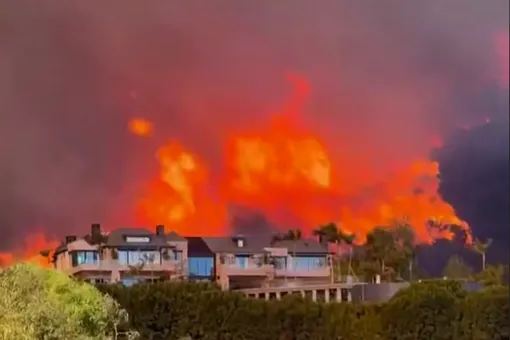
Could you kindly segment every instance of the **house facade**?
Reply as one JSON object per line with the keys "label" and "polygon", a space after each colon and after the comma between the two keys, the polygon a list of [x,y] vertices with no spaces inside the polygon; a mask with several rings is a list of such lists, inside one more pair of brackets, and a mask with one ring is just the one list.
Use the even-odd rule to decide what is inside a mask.
{"label": "house facade", "polygon": [[274,242],[271,237],[246,237],[239,235],[231,237],[212,237],[188,238],[188,266],[190,279],[209,279],[215,281],[224,289],[235,289],[256,287],[329,282],[331,271],[331,257],[326,245],[313,240],[280,241]]}
{"label": "house facade", "polygon": [[82,237],[67,236],[60,246],[53,252],[52,261],[55,268],[74,276],[93,283],[122,283],[128,286],[141,281],[152,281],[174,279],[208,280],[216,283],[224,289],[232,289],[328,283],[332,272],[331,257],[327,245],[314,240],[274,241],[271,235],[266,236],[198,237],[182,237],[174,233],[165,233],[164,226],[157,226],[155,232],[144,228],[121,228],[108,233],[102,232],[100,224],[92,224],[89,234]]}
{"label": "house facade", "polygon": [[54,267],[71,275],[93,283],[115,283],[119,282],[128,285],[141,281],[148,281],[187,277],[187,240],[174,233],[165,233],[164,226],[157,226],[155,232],[142,228],[122,228],[109,233],[102,232],[100,224],[92,224],[90,234],[83,237],[67,236],[62,244],[55,249],[52,258]]}

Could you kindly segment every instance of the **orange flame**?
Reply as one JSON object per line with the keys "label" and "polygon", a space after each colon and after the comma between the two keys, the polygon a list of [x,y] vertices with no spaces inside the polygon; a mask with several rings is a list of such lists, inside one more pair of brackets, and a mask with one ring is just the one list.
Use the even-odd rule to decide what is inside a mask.
{"label": "orange flame", "polygon": [[[282,226],[289,226],[290,220],[308,232],[320,224],[335,221],[344,229],[356,234],[359,242],[363,242],[367,233],[377,226],[385,226],[405,218],[413,227],[420,242],[430,243],[439,238],[453,238],[453,232],[447,228],[430,228],[430,220],[441,221],[441,225],[456,224],[469,233],[469,226],[457,217],[452,206],[442,200],[438,193],[438,164],[427,160],[417,160],[394,173],[386,175],[384,183],[379,180],[383,174],[376,176],[367,176],[362,172],[352,170],[353,164],[342,164],[332,158],[324,142],[310,130],[298,124],[299,111],[310,90],[310,85],[304,79],[292,76],[292,80],[296,87],[296,95],[281,114],[274,115],[265,127],[230,133],[224,146],[224,170],[222,181],[211,184],[206,165],[199,157],[175,142],[161,147],[157,157],[161,167],[160,177],[150,185],[140,204],[141,215],[152,224],[163,223],[172,229],[184,234],[224,234],[226,230],[226,208],[231,202],[260,209],[273,221]],[[219,193],[214,200],[208,189],[209,184]]]}
{"label": "orange flame", "polygon": [[134,134],[140,136],[148,136],[152,134],[153,126],[151,122],[145,119],[141,118],[136,118],[129,121],[129,130]]}
{"label": "orange flame", "polygon": [[[51,265],[50,261],[54,248],[56,248],[59,242],[54,240],[50,240],[41,232],[29,235],[25,241],[25,244],[23,248],[13,253],[7,252],[0,252],[0,266],[8,266],[16,262],[22,262],[24,261],[34,263],[44,267],[50,267]],[[43,256],[40,252],[48,252]]]}

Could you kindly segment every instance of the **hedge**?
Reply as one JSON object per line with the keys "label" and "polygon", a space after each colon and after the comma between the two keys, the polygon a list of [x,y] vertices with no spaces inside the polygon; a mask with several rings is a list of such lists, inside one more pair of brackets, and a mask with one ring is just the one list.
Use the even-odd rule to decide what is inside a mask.
{"label": "hedge", "polygon": [[319,303],[294,295],[286,296],[280,301],[268,301],[251,299],[234,292],[224,292],[212,285],[187,282],[162,282],[153,284],[141,284],[130,287],[106,285],[98,288],[114,298],[130,313],[130,328],[136,329],[144,340],[155,340],[180,339],[187,336],[192,339],[215,340],[386,340],[394,339],[459,340],[509,339],[508,314],[509,309],[508,288],[499,288],[476,293],[465,293],[456,282],[446,282],[415,284],[397,294],[385,304]]}

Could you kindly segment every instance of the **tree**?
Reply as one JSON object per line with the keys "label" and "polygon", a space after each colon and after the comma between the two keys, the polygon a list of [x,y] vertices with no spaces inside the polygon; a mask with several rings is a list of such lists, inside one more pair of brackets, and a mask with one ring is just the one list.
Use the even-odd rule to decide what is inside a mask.
{"label": "tree", "polygon": [[400,275],[400,266],[406,266],[408,270],[409,277],[409,281],[412,281],[413,277],[413,263],[415,258],[416,252],[416,237],[414,231],[412,227],[409,223],[407,219],[403,219],[394,221],[393,229],[394,235],[394,241],[396,249],[395,259],[397,268],[398,266]]}
{"label": "tree", "polygon": [[448,278],[453,279],[469,279],[473,272],[472,268],[468,265],[458,256],[452,256],[447,263],[443,271],[443,275]]}
{"label": "tree", "polygon": [[394,235],[391,229],[383,227],[377,227],[367,234],[367,236],[365,245],[366,259],[370,261],[376,261],[379,266],[379,273],[388,278],[395,272],[395,269],[389,266],[388,263],[395,258],[396,249]]}
{"label": "tree", "polygon": [[[332,222],[325,225],[320,226],[312,232],[314,236],[329,243],[333,243],[336,245],[337,265],[339,269],[340,267],[340,246],[344,244],[349,246],[349,254],[348,275],[353,274],[352,265],[353,248],[353,244],[355,239],[355,235],[346,233],[339,228],[335,223]],[[332,283],[334,280],[335,276],[332,274]],[[340,269],[339,271],[340,276],[341,274]]]}
{"label": "tree", "polygon": [[127,315],[114,300],[103,295],[91,285],[71,279],[66,275],[51,269],[44,269],[33,264],[17,264],[3,271],[0,275],[0,339],[21,339],[25,340],[48,339],[60,340],[75,339],[115,339],[117,326],[127,321]]}
{"label": "tree", "polygon": [[471,245],[471,249],[480,255],[482,259],[482,271],[485,270],[486,266],[486,253],[488,249],[492,243],[492,239],[487,239],[485,243],[476,238],[475,239]]}
{"label": "tree", "polygon": [[[293,261],[292,265],[293,269],[294,269],[296,261],[295,256],[296,258],[296,242],[302,239],[302,231],[299,229],[289,229],[286,233],[273,235],[273,239],[272,242],[285,241],[291,241],[292,243],[292,261]],[[296,276],[293,278],[296,279]]]}

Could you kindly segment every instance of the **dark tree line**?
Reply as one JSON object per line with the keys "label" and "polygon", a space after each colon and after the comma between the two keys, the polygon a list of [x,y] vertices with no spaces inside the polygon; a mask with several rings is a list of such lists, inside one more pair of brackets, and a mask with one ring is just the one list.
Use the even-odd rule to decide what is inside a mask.
{"label": "dark tree line", "polygon": [[141,339],[151,340],[182,339],[223,340],[328,340],[346,339],[351,340],[444,340],[492,340],[509,338],[509,287],[494,286],[475,293],[463,292],[460,283],[453,281],[436,281],[416,284],[398,294],[385,304],[317,303],[299,296],[287,296],[280,301],[273,300],[269,301],[250,299],[238,293],[221,291],[213,285],[188,282],[164,282],[152,284],[141,284],[129,287],[107,285],[98,288],[117,300],[130,316],[128,327],[139,331]]}

